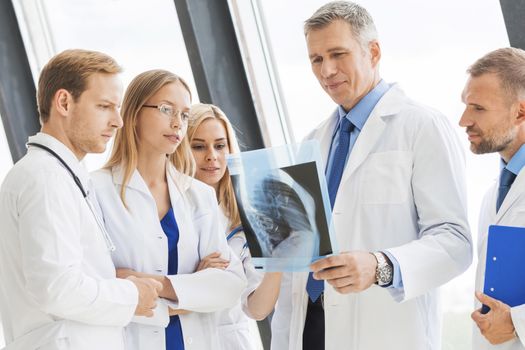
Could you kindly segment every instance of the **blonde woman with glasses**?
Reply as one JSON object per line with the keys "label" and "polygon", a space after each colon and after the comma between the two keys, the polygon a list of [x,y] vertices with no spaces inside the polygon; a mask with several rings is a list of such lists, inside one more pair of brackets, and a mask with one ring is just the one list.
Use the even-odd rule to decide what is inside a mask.
{"label": "blonde woman with glasses", "polygon": [[[219,212],[213,189],[192,177],[195,167],[186,135],[191,99],[191,93],[185,81],[173,73],[162,70],[151,70],[138,75],[129,85],[125,94],[121,111],[124,125],[117,133],[111,156],[105,167],[92,175],[107,229],[116,247],[112,257],[119,277],[137,276],[154,278],[163,284],[163,289],[159,294],[161,298],[152,319],[137,317],[126,329],[126,349],[219,349],[214,312],[235,305],[246,283],[240,262],[229,250],[225,237],[219,230]],[[196,272],[201,258],[212,253],[216,253],[229,264],[221,269],[214,268]]]}
{"label": "blonde woman with glasses", "polygon": [[[195,177],[215,189],[221,211],[219,215],[220,228],[227,240],[230,247],[237,257],[241,259],[248,282],[248,286],[235,306],[219,313],[217,319],[219,326],[219,335],[222,348],[230,350],[253,349],[253,343],[249,333],[248,317],[258,320],[264,319],[273,309],[279,294],[280,283],[282,274],[278,272],[262,274],[256,271],[251,261],[246,239],[242,230],[240,219],[233,188],[226,165],[226,154],[239,152],[239,147],[231,124],[225,115],[218,107],[208,104],[197,104],[191,107],[188,134],[192,151],[196,164]],[[205,271],[209,268],[227,268],[229,262],[221,256],[218,251],[203,258],[197,269]]]}

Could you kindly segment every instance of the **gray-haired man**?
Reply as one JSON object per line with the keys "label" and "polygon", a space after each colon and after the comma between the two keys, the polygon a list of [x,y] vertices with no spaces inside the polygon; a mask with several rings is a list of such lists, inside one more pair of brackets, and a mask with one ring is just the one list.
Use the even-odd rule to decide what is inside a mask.
{"label": "gray-haired man", "polygon": [[305,34],[312,70],[324,90],[338,106],[335,112],[308,136],[321,142],[321,150],[326,162],[326,173],[333,214],[333,221],[341,253],[318,261],[311,265],[312,273],[295,273],[284,278],[279,302],[272,323],[272,345],[274,349],[401,349],[406,350],[441,349],[440,316],[438,306],[438,287],[463,272],[471,262],[471,239],[467,220],[464,163],[464,155],[452,127],[441,113],[410,100],[397,85],[386,83],[378,74],[381,51],[372,17],[364,8],[354,3],[339,1],[324,5],[305,22]]}

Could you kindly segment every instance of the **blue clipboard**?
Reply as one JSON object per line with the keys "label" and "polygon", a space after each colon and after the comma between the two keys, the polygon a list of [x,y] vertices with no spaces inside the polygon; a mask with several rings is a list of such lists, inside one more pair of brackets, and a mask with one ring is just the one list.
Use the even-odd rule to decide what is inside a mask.
{"label": "blue clipboard", "polygon": [[[525,255],[525,227],[514,227],[493,225],[489,227],[487,249],[484,289],[484,294],[501,301],[512,307],[523,304],[525,304],[525,269],[523,269],[523,259]],[[483,304],[481,312],[486,313],[491,309]]]}

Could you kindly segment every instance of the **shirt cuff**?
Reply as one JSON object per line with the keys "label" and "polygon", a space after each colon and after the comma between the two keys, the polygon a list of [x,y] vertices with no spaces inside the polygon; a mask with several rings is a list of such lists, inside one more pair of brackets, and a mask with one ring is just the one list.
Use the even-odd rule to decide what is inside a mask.
{"label": "shirt cuff", "polygon": [[525,346],[525,304],[521,305],[520,305],[513,307],[511,307],[511,317],[515,330],[516,333],[522,345]]}

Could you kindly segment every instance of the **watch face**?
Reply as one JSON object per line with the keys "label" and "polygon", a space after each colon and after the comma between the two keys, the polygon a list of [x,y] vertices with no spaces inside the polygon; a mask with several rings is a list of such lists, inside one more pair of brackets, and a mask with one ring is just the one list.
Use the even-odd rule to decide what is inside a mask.
{"label": "watch face", "polygon": [[386,261],[382,253],[378,252],[374,253],[373,253],[376,258],[378,263],[376,273],[377,284],[381,286],[387,285],[391,283],[393,278],[393,269]]}
{"label": "watch face", "polygon": [[392,268],[387,264],[385,264],[385,265],[378,269],[379,274],[378,279],[379,284],[382,285],[390,284],[392,281],[393,277]]}

